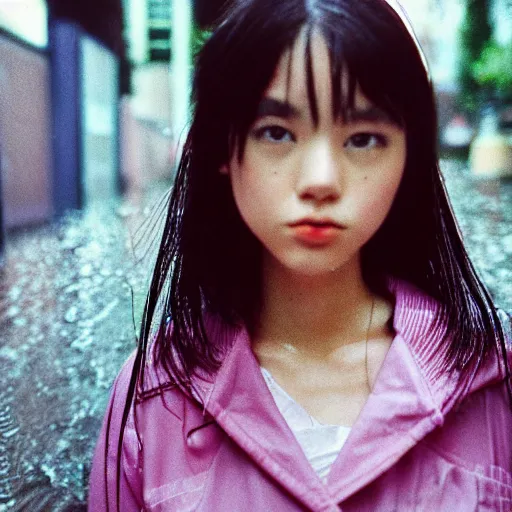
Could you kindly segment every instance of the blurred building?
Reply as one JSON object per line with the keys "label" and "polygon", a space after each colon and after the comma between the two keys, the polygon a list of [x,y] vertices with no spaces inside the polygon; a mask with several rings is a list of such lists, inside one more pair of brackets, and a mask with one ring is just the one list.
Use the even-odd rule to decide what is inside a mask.
{"label": "blurred building", "polygon": [[14,34],[21,39],[30,43],[39,48],[45,48],[48,41],[47,19],[48,13],[45,0],[5,0],[0,3],[0,28]]}
{"label": "blurred building", "polygon": [[0,4],[0,254],[3,246],[4,231],[47,221],[69,209],[82,208],[92,201],[115,195],[124,187],[143,188],[154,179],[171,179],[179,139],[188,115],[188,88],[190,72],[190,36],[192,21],[191,0],[2,0]]}
{"label": "blurred building", "polygon": [[188,121],[189,109],[190,78],[192,65],[190,49],[193,20],[192,0],[124,0],[125,38],[127,42],[127,53],[132,65],[132,94],[123,98],[121,106],[122,125],[125,129],[121,134],[121,167],[124,175],[131,185],[131,190],[136,193],[155,180],[168,179],[172,176]]}
{"label": "blurred building", "polygon": [[73,2],[65,0],[3,0],[0,4],[0,254],[6,229],[13,229],[47,221],[71,208],[80,208],[96,197],[117,194],[119,187],[119,131],[118,114],[120,85],[119,68],[124,56],[122,33],[122,14],[120,0]]}
{"label": "blurred building", "polygon": [[47,20],[48,10],[44,0],[0,1],[0,254],[2,245],[2,235],[5,229],[21,224],[39,222],[48,218],[52,213],[51,190],[51,155],[50,62],[47,50],[48,38]]}

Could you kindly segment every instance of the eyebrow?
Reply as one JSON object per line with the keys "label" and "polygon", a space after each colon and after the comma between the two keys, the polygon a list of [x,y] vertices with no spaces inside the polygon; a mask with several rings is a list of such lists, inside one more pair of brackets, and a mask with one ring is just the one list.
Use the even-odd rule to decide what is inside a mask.
{"label": "eyebrow", "polygon": [[[297,118],[301,117],[301,111],[296,107],[287,101],[267,97],[262,99],[257,108],[257,118],[267,117],[265,116],[279,117],[285,119]],[[378,107],[372,105],[366,108],[349,108],[347,112],[347,117],[344,122],[346,123],[365,122],[377,122],[396,125],[397,123],[385,111]]]}
{"label": "eyebrow", "polygon": [[286,101],[279,100],[274,98],[263,98],[261,102],[259,103],[257,111],[257,117],[259,118],[269,116],[279,117],[287,119],[300,117],[300,112],[297,108]]}
{"label": "eyebrow", "polygon": [[396,124],[396,122],[383,110],[373,105],[369,107],[362,109],[352,108],[348,110],[346,122],[379,122],[391,124]]}

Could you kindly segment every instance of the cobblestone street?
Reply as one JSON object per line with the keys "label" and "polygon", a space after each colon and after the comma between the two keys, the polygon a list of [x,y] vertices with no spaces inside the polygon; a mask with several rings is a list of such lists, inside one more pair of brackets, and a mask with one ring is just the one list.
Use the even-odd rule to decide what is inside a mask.
{"label": "cobblestone street", "polygon": [[[165,188],[157,187],[139,202],[125,198],[110,204],[94,205],[85,212],[70,214],[57,223],[9,235],[4,265],[0,269],[0,504],[0,510],[55,511],[85,510],[89,464],[106,405],[111,384],[121,365],[135,346],[136,334],[152,264],[160,219],[165,207]],[[472,178],[461,162],[444,160],[443,167],[450,196],[471,256],[499,306],[512,314],[512,182],[482,181]]]}

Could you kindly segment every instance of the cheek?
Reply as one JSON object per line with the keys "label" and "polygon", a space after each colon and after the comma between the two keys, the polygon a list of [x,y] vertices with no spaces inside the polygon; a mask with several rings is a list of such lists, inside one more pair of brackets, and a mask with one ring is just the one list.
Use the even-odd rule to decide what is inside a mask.
{"label": "cheek", "polygon": [[231,172],[231,183],[234,200],[241,216],[250,229],[254,232],[259,230],[261,226],[265,222],[266,216],[265,212],[272,197],[270,193],[269,187],[265,180],[250,168],[246,167],[242,169],[236,169]]}
{"label": "cheek", "polygon": [[264,218],[270,211],[274,211],[277,206],[282,205],[285,199],[287,183],[286,180],[286,173],[277,173],[275,167],[270,163],[265,160],[253,158],[249,153],[242,165],[232,165],[230,172],[230,178],[232,190],[235,202],[243,218],[247,221],[246,215],[255,215]]}
{"label": "cheek", "polygon": [[401,181],[402,173],[397,173],[397,175],[389,176],[389,178],[369,187],[364,195],[364,200],[361,202],[359,214],[361,219],[365,219],[364,229],[370,237],[375,233],[385,220],[390,210],[395,198]]}
{"label": "cheek", "polygon": [[257,199],[263,192],[260,182],[248,173],[237,170],[231,173],[231,183],[233,195],[236,203],[241,212],[249,208],[252,208]]}

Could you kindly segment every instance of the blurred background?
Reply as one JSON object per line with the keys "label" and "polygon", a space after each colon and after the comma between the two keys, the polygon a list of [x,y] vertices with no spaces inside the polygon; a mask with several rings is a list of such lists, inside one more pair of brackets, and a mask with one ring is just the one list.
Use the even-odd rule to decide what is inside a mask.
{"label": "blurred background", "polygon": [[[133,350],[159,230],[189,114],[189,87],[194,55],[220,12],[221,0],[0,0],[0,510],[53,511],[85,510],[90,462],[112,382],[126,356]],[[439,145],[447,188],[471,256],[497,304],[510,313],[512,305],[512,0],[402,0],[426,55],[436,91],[439,116]]]}

